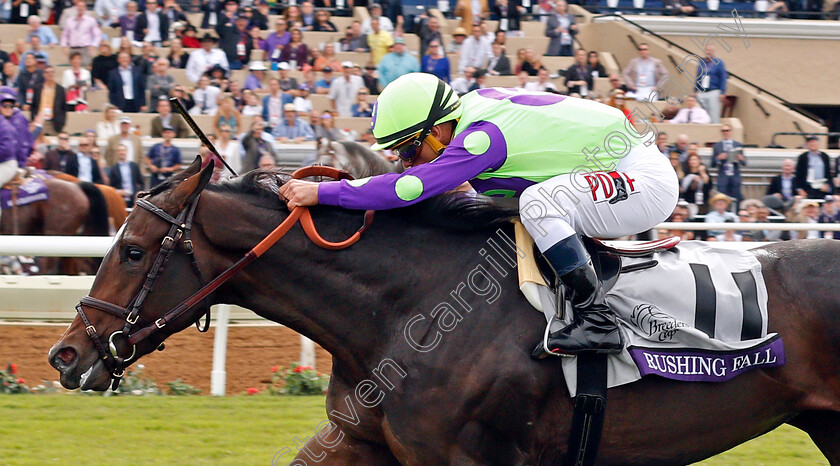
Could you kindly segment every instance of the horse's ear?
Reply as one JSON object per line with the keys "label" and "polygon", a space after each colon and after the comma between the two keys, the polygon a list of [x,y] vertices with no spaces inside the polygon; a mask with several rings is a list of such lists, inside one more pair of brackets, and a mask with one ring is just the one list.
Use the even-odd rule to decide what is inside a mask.
{"label": "horse's ear", "polygon": [[181,175],[189,175],[186,179],[177,185],[173,191],[174,198],[178,200],[180,209],[188,205],[202,192],[209,182],[212,177],[214,169],[214,163],[210,163],[203,169],[201,169],[201,160],[199,156]]}
{"label": "horse's ear", "polygon": [[201,156],[200,155],[195,157],[194,161],[189,165],[187,169],[184,170],[179,174],[184,177],[189,177],[199,173],[200,170],[203,163]]}

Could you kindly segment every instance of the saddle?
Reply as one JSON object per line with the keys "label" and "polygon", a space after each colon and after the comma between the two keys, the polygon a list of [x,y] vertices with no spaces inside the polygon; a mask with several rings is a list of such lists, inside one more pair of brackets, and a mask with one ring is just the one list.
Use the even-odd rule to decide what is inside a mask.
{"label": "saddle", "polygon": [[7,189],[13,192],[16,192],[20,186],[26,182],[26,176],[28,172],[24,169],[18,169],[18,170],[14,177],[4,185],[0,186],[0,189]]}
{"label": "saddle", "polygon": [[[591,466],[596,462],[606,409],[607,393],[607,356],[602,354],[582,354],[577,356],[577,393],[574,399],[574,407],[567,454],[563,462],[564,466]],[[584,237],[583,241],[592,260],[593,265],[601,285],[600,299],[617,283],[620,273],[635,271],[655,267],[659,261],[652,259],[653,254],[668,250],[676,246],[681,240],[675,236],[659,240],[640,243],[627,247],[621,247],[599,239]],[[544,339],[548,337],[552,323],[556,319],[563,320],[566,307],[564,289],[558,277],[545,258],[534,245],[533,256],[544,281],[555,295],[556,309],[554,318],[547,324]],[[622,257],[630,257],[637,258],[650,257],[649,261],[638,262],[622,268]]]}
{"label": "saddle", "polygon": [[[622,268],[621,257],[630,257],[634,258],[651,257],[655,254],[674,248],[680,243],[680,237],[673,236],[668,238],[638,243],[627,247],[618,246],[607,241],[586,237],[582,240],[589,253],[601,285],[601,293],[603,294],[610,290],[622,272],[629,272],[647,269],[658,265],[654,259]],[[540,272],[545,282],[555,294],[562,293],[559,280],[554,271],[542,254],[534,244],[533,253]],[[562,300],[558,300],[558,307],[560,307]]]}

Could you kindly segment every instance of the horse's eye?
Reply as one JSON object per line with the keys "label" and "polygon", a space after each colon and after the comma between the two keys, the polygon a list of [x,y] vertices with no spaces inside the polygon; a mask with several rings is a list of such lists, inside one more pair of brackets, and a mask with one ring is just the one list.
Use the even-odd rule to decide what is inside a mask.
{"label": "horse's eye", "polygon": [[126,258],[130,261],[135,262],[139,261],[143,258],[144,252],[140,249],[136,247],[129,247],[126,252]]}

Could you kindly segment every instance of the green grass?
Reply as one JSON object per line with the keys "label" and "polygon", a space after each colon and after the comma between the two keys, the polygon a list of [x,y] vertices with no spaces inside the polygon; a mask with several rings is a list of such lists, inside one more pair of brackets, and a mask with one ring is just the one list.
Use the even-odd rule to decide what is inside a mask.
{"label": "green grass", "polygon": [[[216,465],[271,464],[272,457],[285,446],[294,450],[294,438],[302,439],[313,435],[317,425],[326,418],[323,397],[298,397],[240,396],[220,398],[210,397],[109,397],[58,395],[0,395],[0,465],[60,464],[156,464],[211,464]],[[795,428],[784,426],[775,431],[699,464],[710,465],[803,465],[828,464],[807,436]],[[290,461],[291,455],[282,458]]]}

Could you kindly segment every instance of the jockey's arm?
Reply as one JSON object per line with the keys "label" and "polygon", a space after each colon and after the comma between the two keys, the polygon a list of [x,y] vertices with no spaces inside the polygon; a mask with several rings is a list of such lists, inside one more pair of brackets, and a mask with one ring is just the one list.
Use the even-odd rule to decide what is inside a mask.
{"label": "jockey's arm", "polygon": [[[317,190],[317,203],[361,210],[382,210],[403,207],[446,192],[458,187],[483,172],[500,167],[506,159],[506,150],[504,144],[488,146],[490,140],[479,124],[469,127],[457,136],[437,159],[431,162],[413,167],[400,174],[391,173],[350,181],[346,180],[320,183]],[[464,147],[467,139],[469,147]],[[474,133],[478,135],[467,138]]]}

